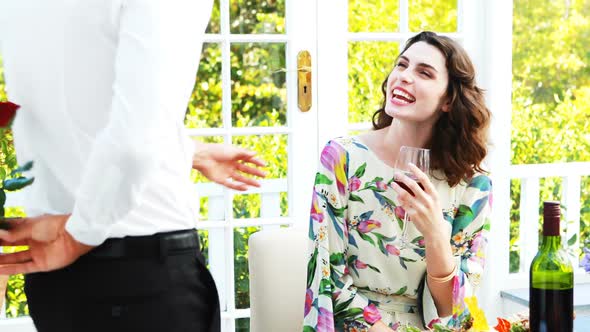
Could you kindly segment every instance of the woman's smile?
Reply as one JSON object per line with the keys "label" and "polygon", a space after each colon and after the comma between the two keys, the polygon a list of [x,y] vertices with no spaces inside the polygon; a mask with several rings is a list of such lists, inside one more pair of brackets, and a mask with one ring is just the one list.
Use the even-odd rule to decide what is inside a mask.
{"label": "woman's smile", "polygon": [[411,93],[404,89],[400,87],[397,87],[393,89],[391,94],[392,96],[390,100],[391,102],[392,103],[399,106],[403,106],[408,105],[413,103],[417,100],[416,99]]}

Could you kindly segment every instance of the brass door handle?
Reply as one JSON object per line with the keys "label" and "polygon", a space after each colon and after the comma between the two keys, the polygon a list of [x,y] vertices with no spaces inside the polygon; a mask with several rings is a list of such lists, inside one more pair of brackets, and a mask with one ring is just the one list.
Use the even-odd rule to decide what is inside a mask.
{"label": "brass door handle", "polygon": [[309,111],[312,105],[312,99],[311,80],[312,76],[311,69],[311,57],[309,52],[304,50],[299,52],[297,56],[298,87],[298,106],[301,112],[305,112]]}

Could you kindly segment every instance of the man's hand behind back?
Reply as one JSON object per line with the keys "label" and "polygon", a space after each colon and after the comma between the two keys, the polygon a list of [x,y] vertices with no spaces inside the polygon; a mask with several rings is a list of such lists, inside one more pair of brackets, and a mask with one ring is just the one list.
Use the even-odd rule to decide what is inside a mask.
{"label": "man's hand behind back", "polygon": [[0,230],[0,246],[28,246],[28,250],[0,255],[0,275],[7,275],[56,270],[69,265],[81,256],[91,250],[92,246],[85,245],[75,240],[65,229],[65,225],[70,215],[45,215],[14,220],[9,230]]}

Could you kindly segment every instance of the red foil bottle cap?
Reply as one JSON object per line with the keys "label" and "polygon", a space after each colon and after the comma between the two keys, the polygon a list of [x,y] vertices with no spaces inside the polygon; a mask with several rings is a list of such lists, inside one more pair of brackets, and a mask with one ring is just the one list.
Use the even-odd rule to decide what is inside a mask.
{"label": "red foil bottle cap", "polygon": [[560,236],[560,216],[561,212],[560,207],[560,202],[556,201],[545,201],[543,211],[544,218],[543,227],[543,236]]}

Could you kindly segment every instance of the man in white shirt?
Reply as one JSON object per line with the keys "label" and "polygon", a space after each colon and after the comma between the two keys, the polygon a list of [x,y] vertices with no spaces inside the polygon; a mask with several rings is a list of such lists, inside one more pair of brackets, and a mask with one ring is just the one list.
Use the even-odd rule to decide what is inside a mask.
{"label": "man in white shirt", "polygon": [[[26,273],[26,288],[30,311],[38,331],[219,331],[219,308],[215,286],[198,248],[198,237],[193,228],[197,215],[189,175],[191,164],[199,169],[199,162],[193,162],[194,143],[186,136],[183,120],[187,102],[193,87],[202,44],[202,35],[209,18],[212,0],[90,0],[78,1],[56,0],[0,0],[0,52],[3,56],[8,95],[12,101],[23,106],[12,127],[19,160],[34,160],[35,184],[27,188],[24,205],[29,216],[8,232],[0,232],[2,243],[30,245],[26,252],[0,256],[0,274]],[[236,159],[254,158],[248,154],[235,157],[244,151],[230,151],[229,165],[236,165]],[[253,184],[237,173],[232,173],[237,181]],[[262,175],[246,166],[238,171]]]}

